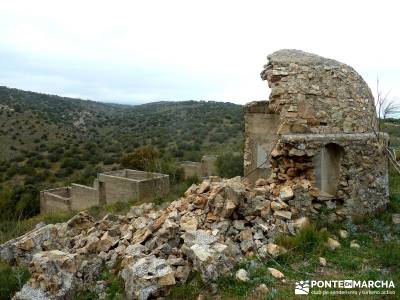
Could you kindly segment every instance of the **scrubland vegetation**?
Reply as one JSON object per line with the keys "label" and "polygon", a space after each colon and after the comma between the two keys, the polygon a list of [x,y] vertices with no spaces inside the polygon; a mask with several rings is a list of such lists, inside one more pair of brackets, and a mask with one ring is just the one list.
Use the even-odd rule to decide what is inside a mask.
{"label": "scrubland vegetation", "polygon": [[[122,167],[166,173],[170,175],[172,185],[182,184],[183,173],[176,163],[181,160],[199,161],[204,154],[240,155],[242,146],[243,115],[241,106],[229,103],[199,101],[163,102],[134,106],[126,106],[47,95],[0,87],[0,230],[4,227],[1,222],[6,219],[20,220],[32,217],[39,213],[39,190],[67,185],[72,182],[91,185],[98,171],[114,170]],[[237,169],[230,171],[228,166],[220,166],[221,172],[237,173]],[[241,157],[235,163],[240,168]]]}

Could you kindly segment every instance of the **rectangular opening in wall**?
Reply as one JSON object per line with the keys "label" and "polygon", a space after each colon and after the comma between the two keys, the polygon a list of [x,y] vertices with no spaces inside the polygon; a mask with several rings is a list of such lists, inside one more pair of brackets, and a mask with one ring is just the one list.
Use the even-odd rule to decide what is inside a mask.
{"label": "rectangular opening in wall", "polygon": [[256,164],[257,168],[263,169],[267,168],[267,162],[268,156],[264,148],[259,144],[257,144],[257,160]]}
{"label": "rectangular opening in wall", "polygon": [[335,197],[337,193],[338,184],[340,176],[340,164],[344,151],[342,147],[338,145],[333,143],[329,143],[322,148],[319,161],[319,166],[320,172],[316,171],[317,179],[318,184],[318,176],[320,179],[320,190]]}
{"label": "rectangular opening in wall", "polygon": [[106,202],[106,187],[105,182],[99,182],[99,200],[100,204],[105,204]]}

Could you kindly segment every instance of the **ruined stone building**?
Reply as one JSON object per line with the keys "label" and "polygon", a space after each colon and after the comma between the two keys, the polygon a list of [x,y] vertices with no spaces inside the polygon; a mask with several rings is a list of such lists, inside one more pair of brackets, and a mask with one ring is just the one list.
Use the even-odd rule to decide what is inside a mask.
{"label": "ruined stone building", "polygon": [[261,74],[262,79],[267,81],[271,90],[269,101],[250,102],[245,108],[245,156],[244,161],[245,175],[253,181],[261,177],[267,178],[270,183],[293,185],[304,188],[309,188],[316,200],[329,201],[327,206],[336,208],[338,214],[365,214],[385,206],[388,200],[388,163],[382,152],[377,136],[387,144],[388,136],[377,132],[377,121],[373,95],[362,77],[351,67],[340,62],[297,50],[280,50],[268,56],[268,62]]}
{"label": "ruined stone building", "polygon": [[[200,184],[194,184],[178,199],[161,207],[148,203],[132,207],[126,215],[108,215],[98,221],[86,212],[79,213],[66,222],[39,226],[27,233],[0,245],[0,260],[30,267],[30,279],[12,299],[18,300],[35,299],[72,299],[82,291],[88,290],[105,295],[107,286],[98,280],[105,268],[122,279],[127,299],[164,299],[169,296],[172,286],[190,283],[192,271],[197,272],[207,287],[222,276],[231,276],[237,264],[257,255],[257,260],[270,261],[288,251],[275,239],[283,235],[295,235],[310,222],[313,216],[324,218],[331,223],[344,219],[352,215],[366,215],[385,206],[388,200],[388,164],[380,148],[387,143],[387,136],[376,133],[377,121],[371,92],[362,78],[350,67],[336,61],[295,50],[282,50],[269,55],[269,61],[261,75],[268,83],[271,89],[270,101],[253,102],[246,106],[245,125],[245,179],[239,176],[229,179],[211,176]],[[44,211],[56,209],[63,205],[67,209],[79,209],[99,203],[129,200],[136,197],[151,198],[168,191],[168,175],[130,170],[121,170],[98,174],[93,188],[74,184],[70,187],[40,192]],[[342,245],[333,235],[335,231],[327,232],[326,248],[333,251]],[[274,268],[268,268],[269,273],[278,280],[286,280],[285,274]],[[249,299],[259,298],[258,287],[249,295]],[[361,248],[354,239],[346,249]],[[338,234],[344,239],[342,229]]]}
{"label": "ruined stone building", "polygon": [[204,155],[201,160],[201,162],[186,161],[182,161],[180,164],[184,171],[184,175],[185,179],[187,179],[193,177],[198,177],[199,179],[210,176],[217,175],[216,162],[219,156],[215,155]]}
{"label": "ruined stone building", "polygon": [[54,189],[46,190],[40,192],[40,207],[41,213],[47,213],[57,211],[83,210],[92,206],[120,201],[125,202],[136,199],[143,201],[148,201],[167,195],[169,191],[169,176],[165,174],[154,173],[128,169],[99,173],[92,187],[72,183],[71,187],[63,187]]}

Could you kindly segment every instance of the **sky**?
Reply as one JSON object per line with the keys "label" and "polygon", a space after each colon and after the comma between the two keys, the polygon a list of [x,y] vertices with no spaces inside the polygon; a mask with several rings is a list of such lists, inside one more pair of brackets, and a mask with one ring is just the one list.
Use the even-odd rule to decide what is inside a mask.
{"label": "sky", "polygon": [[104,1],[47,0],[9,1],[0,1],[0,85],[39,92],[100,101],[133,104],[167,100],[204,100],[227,101],[242,104],[255,100],[268,99],[269,91],[267,84],[261,80],[260,75],[268,54],[283,48],[298,49],[338,60],[354,67],[363,77],[375,93],[376,80],[379,76],[380,89],[394,99],[400,99],[400,2],[387,0],[371,1],[366,0],[326,1],[297,0],[262,1],[208,0],[194,1],[190,0]]}

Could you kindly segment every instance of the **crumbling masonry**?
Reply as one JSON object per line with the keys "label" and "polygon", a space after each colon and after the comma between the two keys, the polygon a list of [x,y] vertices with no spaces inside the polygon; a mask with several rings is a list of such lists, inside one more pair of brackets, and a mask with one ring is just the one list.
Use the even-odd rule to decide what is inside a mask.
{"label": "crumbling masonry", "polygon": [[268,81],[271,92],[269,101],[252,102],[245,107],[245,156],[244,160],[245,174],[253,181],[260,177],[267,177],[270,184],[293,186],[302,189],[309,189],[311,196],[307,201],[317,209],[324,205],[331,209],[336,209],[336,215],[363,215],[384,207],[388,200],[388,164],[377,138],[377,135],[387,143],[388,137],[382,133],[377,133],[377,121],[372,93],[362,77],[351,67],[339,62],[297,50],[280,50],[268,56],[268,62],[261,74],[262,79]]}

